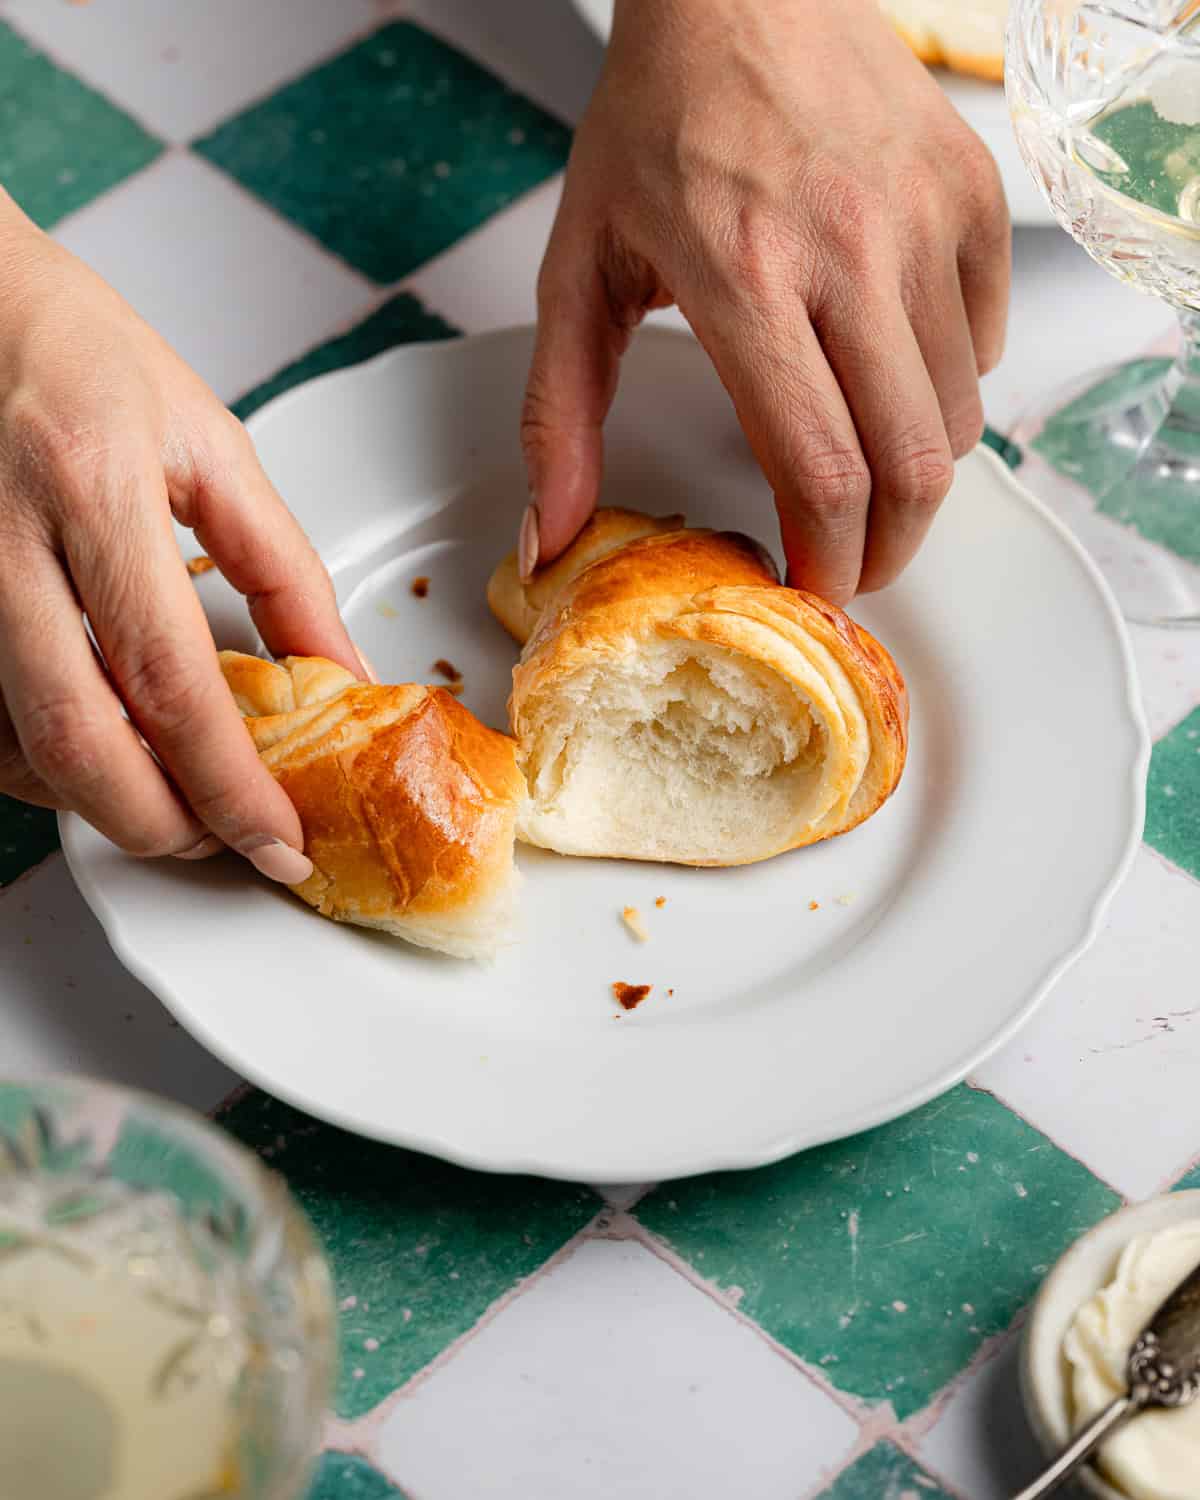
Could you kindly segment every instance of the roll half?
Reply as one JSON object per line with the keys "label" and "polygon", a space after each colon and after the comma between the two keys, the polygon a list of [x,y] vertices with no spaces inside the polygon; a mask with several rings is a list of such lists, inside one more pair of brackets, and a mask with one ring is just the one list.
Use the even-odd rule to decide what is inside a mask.
{"label": "roll half", "polygon": [[535,614],[528,594],[541,583],[544,597],[514,673],[509,715],[530,797],[517,819],[520,839],[561,853],[705,865],[746,864],[847,832],[877,811],[899,782],[906,755],[907,699],[902,676],[887,651],[842,611],[812,595],[780,586],[773,564],[757,543],[737,534],[687,529],[627,512],[600,511],[555,567],[557,588],[547,589],[544,575],[524,590],[511,557],[498,567],[488,594],[495,613],[517,637]]}

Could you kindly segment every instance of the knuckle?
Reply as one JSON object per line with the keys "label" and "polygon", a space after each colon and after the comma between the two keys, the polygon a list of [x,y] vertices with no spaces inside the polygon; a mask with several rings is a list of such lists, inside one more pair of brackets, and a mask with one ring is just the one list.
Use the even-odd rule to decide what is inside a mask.
{"label": "knuckle", "polygon": [[843,162],[816,168],[809,186],[812,218],[820,237],[820,243],[841,261],[855,268],[872,266],[880,248],[890,243],[891,235],[887,221],[886,197],[857,167]]}
{"label": "knuckle", "polygon": [[85,791],[103,779],[103,761],[98,738],[79,702],[71,697],[56,697],[35,703],[26,711],[22,728],[22,743],[26,762],[35,775],[53,787],[66,790]]}
{"label": "knuckle", "polygon": [[92,499],[102,489],[109,463],[110,442],[91,421],[73,421],[65,415],[56,413],[26,392],[16,392],[5,404],[4,421],[7,440],[24,472],[35,479],[39,488],[49,488],[58,499],[69,504]]}
{"label": "knuckle", "polygon": [[727,255],[722,258],[728,278],[736,291],[760,303],[768,299],[779,287],[782,280],[795,275],[797,230],[775,207],[748,200],[739,206],[733,218]]}
{"label": "knuckle", "polygon": [[871,488],[871,475],[864,456],[858,448],[842,445],[823,437],[804,448],[797,465],[797,476],[807,495],[824,508],[835,511],[856,511],[867,503]]}
{"label": "knuckle", "polygon": [[934,508],[943,500],[953,481],[954,468],[948,447],[931,439],[923,429],[918,433],[906,434],[888,454],[882,468],[887,488],[895,500],[906,507],[921,510]]}
{"label": "knuckle", "polygon": [[109,663],[137,722],[151,740],[158,736],[175,739],[195,728],[203,701],[200,685],[184,665],[172,643],[162,640],[149,639],[139,642],[137,655],[130,660]]}

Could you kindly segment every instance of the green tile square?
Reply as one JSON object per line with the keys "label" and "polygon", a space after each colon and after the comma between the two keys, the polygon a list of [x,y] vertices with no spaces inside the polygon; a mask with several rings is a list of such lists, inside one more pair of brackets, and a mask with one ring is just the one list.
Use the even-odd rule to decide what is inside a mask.
{"label": "green tile square", "polygon": [[110,102],[28,44],[17,32],[0,20],[0,181],[26,212],[42,227],[50,226],[152,161],[163,150],[162,143]]}
{"label": "green tile square", "polygon": [[53,812],[30,806],[0,794],[0,888],[39,863],[59,847],[57,819]]}
{"label": "green tile square", "polygon": [[[1130,481],[1111,482],[1109,453],[1094,441],[1091,423],[1103,411],[1120,409],[1135,402],[1162,379],[1174,362],[1164,358],[1149,358],[1129,362],[1056,413],[1031,446],[1057,470],[1097,497],[1097,510],[1115,521],[1134,528],[1141,536],[1195,562],[1200,562],[1200,514],[1191,495],[1178,490],[1150,494]],[[1200,461],[1200,439],[1180,427],[1172,433],[1172,444]]]}
{"label": "green tile square", "polygon": [[739,1298],[739,1309],[842,1390],[868,1403],[890,1402],[901,1420],[923,1408],[967,1364],[984,1340],[1004,1330],[1033,1295],[1047,1269],[1074,1239],[1120,1204],[1119,1198],[1074,1160],[987,1093],[962,1086],[892,1124],[755,1172],[716,1175],[662,1187],[635,1210],[640,1221],[664,1239],[706,1279]]}
{"label": "green tile square", "polygon": [[323,1455],[318,1464],[308,1500],[404,1500],[404,1496],[387,1479],[364,1460],[347,1454],[330,1452]]}
{"label": "green tile square", "polygon": [[821,1492],[817,1500],[954,1500],[951,1496],[909,1458],[890,1443],[882,1442],[869,1451],[842,1473],[829,1488]]}
{"label": "green tile square", "polygon": [[1145,840],[1167,858],[1200,879],[1200,707],[1154,745],[1148,778]]}
{"label": "green tile square", "polygon": [[503,207],[565,166],[570,140],[568,129],[480,66],[412,22],[395,22],[225,123],[193,147],[317,238],[321,243],[378,282],[393,282],[442,251]]}
{"label": "green tile square", "polygon": [[346,333],[317,346],[258,385],[235,402],[232,409],[244,421],[263,404],[291,388],[324,373],[361,362],[396,345],[414,342],[441,340],[457,336],[459,331],[435,313],[428,311],[417,298],[407,293],[398,293]]}
{"label": "green tile square", "polygon": [[218,1120],[282,1172],[323,1242],[332,1266],[340,1311],[341,1365],[335,1404],[338,1415],[348,1421],[364,1415],[466,1332],[498,1297],[536,1270],[599,1211],[600,1202],[589,1189],[539,1180],[472,1173],[417,1154],[373,1143],[324,1125],[258,1092],[233,1101]]}

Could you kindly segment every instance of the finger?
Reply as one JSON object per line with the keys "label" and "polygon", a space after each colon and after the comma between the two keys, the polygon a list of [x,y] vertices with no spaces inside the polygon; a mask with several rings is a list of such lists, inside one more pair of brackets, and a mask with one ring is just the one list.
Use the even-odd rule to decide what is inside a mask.
{"label": "finger", "polygon": [[171,494],[173,512],[180,523],[192,529],[203,547],[232,586],[247,597],[254,624],[273,655],[319,655],[337,662],[360,677],[367,675],[342,620],[328,573],[305,533],[266,476],[242,424],[232,418],[206,464],[190,473],[187,483]]}
{"label": "finger", "polygon": [[867,591],[880,588],[895,578],[916,553],[954,477],[953,461],[936,392],[903,305],[897,284],[879,273],[846,280],[814,310],[814,321],[823,349],[847,399],[872,478],[867,539],[857,589]]}
{"label": "finger", "polygon": [[[221,675],[217,655],[197,596],[189,581],[171,528],[161,467],[151,462],[100,479],[109,491],[97,499],[87,526],[64,524],[63,542],[70,571],[115,687],[132,720],[196,817],[226,845],[244,854],[268,876],[292,885],[306,878],[313,867],[301,853],[303,834],[295,809],[259,759]],[[103,527],[96,524],[97,513],[106,517]]]}
{"label": "finger", "polygon": [[[87,637],[79,604],[52,553],[39,551],[14,560],[20,567],[0,580],[0,674],[6,710],[29,779],[25,785],[43,804],[74,810],[116,844],[136,855],[153,856],[189,850],[202,840],[207,830],[184,806],[124,716]],[[15,765],[9,742],[7,765]]]}
{"label": "finger", "polygon": [[48,785],[33,773],[26,760],[2,697],[0,697],[0,793],[30,804],[46,808],[57,808],[61,806],[61,800]]}
{"label": "finger", "polygon": [[594,244],[569,246],[563,234],[554,234],[539,278],[537,336],[522,409],[521,434],[530,491],[531,508],[522,524],[521,576],[529,577],[537,564],[552,561],[571,543],[595,508],[602,475],[602,428],[616,391],[620,359],[643,309],[638,307],[627,321],[616,309],[625,304],[622,289],[610,286],[608,270]]}
{"label": "finger", "polygon": [[1012,256],[1012,232],[1008,211],[995,162],[984,148],[976,165],[986,190],[979,199],[982,206],[970,215],[957,257],[957,268],[963,302],[972,335],[978,373],[983,376],[997,366],[1004,352],[1010,296]]}
{"label": "finger", "polygon": [[974,344],[963,301],[956,263],[949,258],[939,276],[927,268],[913,278],[913,285],[905,300],[920,352],[937,397],[951,454],[956,460],[972,450],[982,437],[984,418]]}
{"label": "finger", "polygon": [[781,313],[722,297],[699,297],[680,304],[730,395],[745,435],[774,493],[790,583],[836,603],[846,603],[854,594],[861,567],[871,480],[849,408],[802,307]]}

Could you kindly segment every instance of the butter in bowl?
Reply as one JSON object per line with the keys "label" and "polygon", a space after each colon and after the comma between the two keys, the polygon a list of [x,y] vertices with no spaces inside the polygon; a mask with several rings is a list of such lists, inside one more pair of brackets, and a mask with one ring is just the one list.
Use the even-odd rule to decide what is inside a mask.
{"label": "butter in bowl", "polygon": [[[1127,1391],[1126,1371],[1131,1348],[1166,1299],[1200,1262],[1200,1190],[1154,1198],[1121,1211],[1100,1223],[1071,1248],[1044,1283],[1026,1329],[1021,1371],[1023,1398],[1031,1424],[1048,1458],[1061,1453],[1075,1434]],[[1200,1494],[1200,1401],[1176,1407],[1151,1407],[1134,1416],[1107,1439],[1089,1465],[1080,1471],[1076,1481],[1099,1500],[1195,1500]]]}

